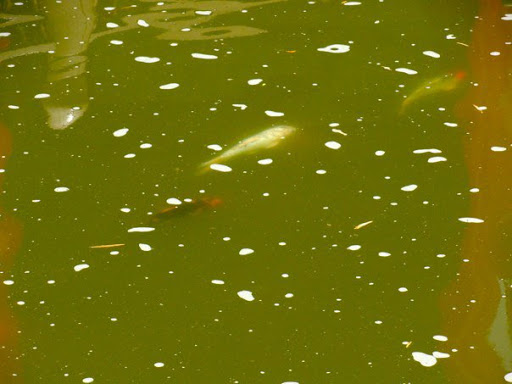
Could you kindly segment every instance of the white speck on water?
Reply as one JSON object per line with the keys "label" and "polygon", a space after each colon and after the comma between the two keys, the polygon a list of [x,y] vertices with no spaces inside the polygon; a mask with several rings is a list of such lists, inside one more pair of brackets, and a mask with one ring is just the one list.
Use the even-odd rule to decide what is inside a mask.
{"label": "white speck on water", "polygon": [[286,295],[285,293],[285,298],[291,298],[295,295],[292,293],[287,293]]}
{"label": "white speck on water", "polygon": [[109,23],[106,23],[106,27],[109,28],[115,28],[119,27],[119,25],[115,23],[111,22],[107,22]]}
{"label": "white speck on water", "polygon": [[417,71],[411,69],[405,68],[396,68],[395,71],[398,72],[404,73],[410,75],[414,75],[418,73]]}
{"label": "white speck on water", "polygon": [[147,149],[152,147],[152,144],[148,143],[144,143],[140,145],[140,148],[143,149]]}
{"label": "white speck on water", "polygon": [[214,55],[208,54],[196,53],[192,53],[191,55],[193,58],[209,60],[213,60],[218,58],[219,57]]}
{"label": "white speck on water", "polygon": [[0,32],[0,37],[7,37],[11,35],[11,33],[9,32]]}
{"label": "white speck on water", "polygon": [[512,21],[512,13],[509,13],[505,14],[505,16],[501,17],[502,20],[507,21]]}
{"label": "white speck on water", "polygon": [[155,365],[154,366],[158,368],[163,367],[165,364],[162,362],[157,362],[153,364]]}
{"label": "white speck on water", "polygon": [[121,40],[111,40],[110,43],[114,45],[122,45],[123,43],[123,41]]}
{"label": "white speck on water", "polygon": [[257,85],[259,84],[264,80],[260,78],[255,78],[257,79],[252,79],[248,80],[248,84],[251,85]]}
{"label": "white speck on water", "polygon": [[127,128],[122,128],[113,132],[113,135],[116,137],[120,137],[124,136],[128,133],[129,129]]}
{"label": "white speck on water", "polygon": [[440,54],[434,51],[424,51],[423,54],[430,57],[436,58],[440,58]]}
{"label": "white speck on water", "polygon": [[220,172],[230,172],[233,170],[229,166],[221,164],[211,164],[210,167],[210,169]]}
{"label": "white speck on water", "polygon": [[320,169],[318,171],[317,169],[315,173],[321,175],[326,174],[327,172],[326,170]]}
{"label": "white speck on water", "polygon": [[286,242],[282,241],[278,243],[278,245],[283,246],[287,245],[286,244]]}
{"label": "white speck on water", "polygon": [[381,150],[377,150],[375,153],[376,156],[383,156],[385,153],[385,151]]}
{"label": "white speck on water", "polygon": [[125,213],[129,213],[131,210],[130,208],[124,207],[120,209],[121,211]]}
{"label": "white speck on water", "polygon": [[420,352],[413,352],[412,355],[414,360],[418,362],[422,365],[426,367],[430,367],[435,365],[437,362],[437,360],[434,356],[430,355]]}
{"label": "white speck on water", "polygon": [[[512,372],[508,373],[504,376],[505,381],[511,383],[512,383]],[[512,20],[512,16],[511,16],[509,20]]]}
{"label": "white speck on water", "polygon": [[283,112],[279,112],[270,110],[266,110],[265,113],[267,116],[272,117],[279,117],[284,116],[284,114]]}
{"label": "white speck on water", "polygon": [[94,382],[94,378],[90,377],[86,377],[88,378],[84,378],[82,381],[84,384],[85,382],[85,384]]}
{"label": "white speck on water", "polygon": [[148,27],[150,26],[145,20],[141,19],[140,18],[137,22],[138,25],[144,27]]}
{"label": "white speck on water", "polygon": [[384,252],[382,251],[377,254],[381,257],[387,257],[391,256],[391,253],[387,252]]}
{"label": "white speck on water", "polygon": [[284,272],[281,276],[284,278],[288,278],[289,276],[289,274],[285,273]]}
{"label": "white speck on water", "polygon": [[243,104],[232,104],[232,106],[239,108],[242,110],[245,110],[247,107],[247,105]]}
{"label": "white speck on water", "polygon": [[472,193],[477,193],[481,190],[478,188],[471,188],[469,191]]}
{"label": "white speck on water", "polygon": [[254,253],[254,250],[250,248],[243,248],[239,251],[239,255],[243,255],[241,256],[248,255]]}
{"label": "white speck on water", "polygon": [[335,141],[329,141],[324,144],[328,148],[336,150],[340,148],[341,148],[341,144]]}
{"label": "white speck on water", "polygon": [[438,149],[432,148],[430,149],[418,149],[413,151],[413,153],[417,154],[430,153],[437,154],[442,153],[442,151]]}
{"label": "white speck on water", "polygon": [[341,3],[345,6],[353,6],[360,5],[363,3],[356,1],[350,1],[346,2]]}
{"label": "white speck on water", "polygon": [[270,158],[265,158],[267,159],[262,159],[258,160],[258,164],[263,165],[267,165],[272,164],[273,160]]}
{"label": "white speck on water", "polygon": [[132,153],[131,153],[124,155],[124,158],[128,158],[127,159],[136,157],[136,154]]}
{"label": "white speck on water", "polygon": [[213,14],[211,10],[203,10],[205,11],[200,10],[197,10],[196,9],[195,14],[200,15],[205,15],[205,16]]}
{"label": "white speck on water", "polygon": [[322,52],[333,53],[345,53],[350,51],[350,47],[349,45],[339,44],[333,44],[325,47],[319,48],[317,50]]}
{"label": "white speck on water", "polygon": [[291,381],[287,381],[285,382],[281,383],[283,384],[299,384],[299,382]]}
{"label": "white speck on water", "polygon": [[496,146],[492,146],[491,149],[492,151],[497,152],[502,152],[507,150],[507,148],[506,147]]}
{"label": "white speck on water", "polygon": [[410,184],[412,185],[408,185],[401,188],[402,191],[404,191],[408,192],[416,190],[418,186],[414,184]]}
{"label": "white speck on water", "polygon": [[47,284],[53,285],[51,284],[55,284],[55,280],[49,280],[48,279]]}
{"label": "white speck on water", "polygon": [[452,40],[457,38],[456,37],[454,34],[453,34],[448,34],[447,36],[446,34],[446,39]]}
{"label": "white speck on water", "polygon": [[489,55],[494,56],[499,56],[501,53],[498,51],[493,51],[489,53],[491,54]]}
{"label": "white speck on water", "polygon": [[8,105],[8,108],[11,109],[16,110],[20,108],[19,106],[15,105]]}
{"label": "white speck on water", "polygon": [[49,98],[50,96],[50,94],[44,93],[39,93],[41,94],[36,94],[34,97],[34,99],[42,99]]}
{"label": "white speck on water", "polygon": [[457,123],[445,122],[444,121],[444,125],[450,127],[457,127],[458,125]]}
{"label": "white speck on water", "polygon": [[246,290],[242,290],[238,292],[237,291],[238,296],[243,299],[247,301],[251,301],[255,300],[255,299],[251,291]]}
{"label": "white speck on water", "polygon": [[156,57],[138,56],[136,58],[135,56],[135,61],[143,63],[155,63],[160,61],[160,58]]}
{"label": "white speck on water", "polygon": [[17,301],[17,304],[21,306],[25,305],[25,302],[23,301]]}
{"label": "white speck on water", "polygon": [[215,280],[217,279],[211,281],[212,283],[218,285],[222,285],[226,283],[222,280]]}
{"label": "white speck on water", "polygon": [[384,322],[380,320],[376,320],[374,323],[378,325],[380,325]]}
{"label": "white speck on water", "polygon": [[167,83],[169,84],[162,85],[158,88],[164,90],[168,90],[175,89],[179,87],[179,84],[177,83]]}
{"label": "white speck on water", "polygon": [[443,258],[447,256],[444,254],[437,254],[436,257],[441,258]]}
{"label": "white speck on water", "polygon": [[69,188],[67,187],[57,187],[53,190],[56,192],[65,192],[69,191]]}
{"label": "white speck on water", "polygon": [[75,265],[74,268],[75,271],[78,272],[83,270],[89,268],[89,265],[85,263],[83,263],[81,264]]}
{"label": "white speck on water", "polygon": [[361,245],[352,245],[348,247],[347,246],[347,250],[355,251],[361,249]]}
{"label": "white speck on water", "polygon": [[436,156],[428,159],[428,163],[434,163],[447,161],[448,160],[444,157],[440,156]]}
{"label": "white speck on water", "polygon": [[403,293],[408,291],[409,290],[405,287],[401,287],[397,289],[399,290],[398,291]]}
{"label": "white speck on water", "polygon": [[223,240],[225,241],[229,241],[232,239],[229,237],[223,237]]}
{"label": "white speck on water", "polygon": [[150,232],[155,230],[155,228],[151,227],[135,227],[128,229],[129,234],[130,233],[137,232]]}
{"label": "white speck on water", "polygon": [[166,200],[167,204],[174,205],[178,205],[182,204],[182,200],[181,202],[179,199],[173,197],[171,198],[170,198]]}
{"label": "white speck on water", "polygon": [[483,223],[484,221],[484,220],[477,218],[467,217],[463,217],[458,219],[459,221],[467,223]]}
{"label": "white speck on water", "polygon": [[3,283],[5,285],[13,285],[14,283],[14,281],[12,280],[4,280]]}
{"label": "white speck on water", "polygon": [[215,151],[221,151],[222,149],[222,147],[220,145],[216,144],[211,144],[206,147]]}
{"label": "white speck on water", "polygon": [[449,358],[450,356],[451,355],[447,353],[437,352],[439,351],[434,351],[432,354],[434,357],[438,359],[443,358]]}
{"label": "white speck on water", "polygon": [[152,249],[153,248],[149,245],[144,243],[139,243],[139,248],[143,251],[148,252],[146,251],[151,251]]}

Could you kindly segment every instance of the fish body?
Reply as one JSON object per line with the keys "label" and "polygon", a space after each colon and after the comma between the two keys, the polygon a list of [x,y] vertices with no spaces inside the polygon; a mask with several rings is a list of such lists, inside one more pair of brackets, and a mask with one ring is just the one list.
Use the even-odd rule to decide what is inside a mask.
{"label": "fish body", "polygon": [[400,113],[404,113],[407,108],[412,104],[424,98],[435,94],[453,91],[460,86],[466,76],[465,72],[461,71],[454,74],[443,75],[429,80],[418,87],[402,102]]}
{"label": "fish body", "polygon": [[214,197],[205,197],[203,198],[195,199],[191,201],[183,203],[179,205],[174,205],[165,208],[159,212],[153,215],[150,220],[150,224],[156,224],[170,219],[184,217],[198,214],[206,210],[212,209],[222,204],[222,200],[218,198]]}
{"label": "fish body", "polygon": [[272,127],[242,140],[238,143],[218,156],[200,165],[200,172],[204,172],[209,169],[210,165],[218,163],[224,163],[239,155],[244,155],[256,152],[260,150],[267,149],[277,146],[284,139],[297,130],[295,128],[290,126],[282,125],[280,126]]}

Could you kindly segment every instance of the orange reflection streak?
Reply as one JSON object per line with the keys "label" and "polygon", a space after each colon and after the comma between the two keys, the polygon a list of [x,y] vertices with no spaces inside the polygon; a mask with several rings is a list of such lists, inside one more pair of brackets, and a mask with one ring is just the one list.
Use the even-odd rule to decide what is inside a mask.
{"label": "orange reflection streak", "polygon": [[[0,378],[0,383],[22,382],[20,375],[19,363],[17,350],[17,326],[9,307],[8,292],[9,288],[5,284],[0,284]],[[3,273],[2,280],[4,280],[7,273],[13,262],[14,255],[16,254],[21,242],[22,236],[22,230],[20,222],[13,217],[5,213],[0,206],[0,269]],[[6,163],[12,149],[12,142],[10,133],[6,127],[0,122],[0,169],[5,169]],[[4,173],[0,173],[0,192],[4,177]]]}
{"label": "orange reflection streak", "polygon": [[[504,328],[496,330],[497,321],[509,322],[506,310],[507,302],[502,301],[502,295],[508,291],[512,281],[512,239],[508,238],[512,224],[512,146],[512,116],[511,71],[512,67],[511,46],[504,43],[511,40],[511,23],[500,19],[507,13],[501,0],[480,0],[479,16],[474,26],[472,40],[469,49],[472,79],[479,86],[472,86],[456,110],[460,124],[468,133],[465,144],[466,161],[471,186],[481,190],[471,196],[470,216],[486,220],[481,224],[468,224],[464,234],[461,251],[462,258],[470,260],[462,264],[455,280],[443,293],[441,300],[444,331],[449,339],[448,346],[458,350],[448,361],[452,383],[504,383],[504,375],[512,370],[512,351],[510,347],[510,337]],[[492,146],[507,147],[503,153],[490,150]],[[499,336],[497,343],[493,331]]]}

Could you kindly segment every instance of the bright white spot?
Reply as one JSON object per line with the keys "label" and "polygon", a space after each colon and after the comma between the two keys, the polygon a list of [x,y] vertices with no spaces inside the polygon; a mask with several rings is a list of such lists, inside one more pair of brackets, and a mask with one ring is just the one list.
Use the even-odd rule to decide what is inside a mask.
{"label": "bright white spot", "polygon": [[422,365],[426,367],[430,367],[436,364],[437,360],[434,356],[430,355],[420,352],[413,352],[412,355],[414,360],[419,362]]}
{"label": "bright white spot", "polygon": [[91,383],[95,380],[93,378],[89,377],[88,378],[84,378],[82,381],[82,382],[88,384],[86,383]]}
{"label": "bright white spot", "polygon": [[329,141],[324,144],[328,148],[336,150],[340,148],[341,146],[341,144],[335,141]]}
{"label": "bright white spot", "polygon": [[403,73],[410,75],[414,75],[418,73],[417,71],[411,69],[405,68],[396,68],[395,71]]}
{"label": "bright white spot", "polygon": [[216,144],[211,144],[206,147],[215,151],[221,151],[222,149],[222,147],[220,145]]}
{"label": "bright white spot", "polygon": [[229,241],[232,239],[229,237],[223,237],[223,240],[225,241]]}
{"label": "bright white spot", "polygon": [[380,252],[377,254],[381,257],[387,257],[391,256],[391,254],[387,252]]}
{"label": "bright white spot", "polygon": [[17,301],[17,304],[21,306],[25,305],[25,302],[23,301]]}
{"label": "bright white spot", "polygon": [[284,382],[281,384],[299,384],[299,382],[291,381],[286,381],[288,382]]}
{"label": "bright white spot", "polygon": [[157,362],[153,364],[155,365],[154,366],[158,368],[163,367],[165,364],[161,362]]}
{"label": "bright white spot", "polygon": [[376,156],[383,156],[385,153],[385,151],[381,150],[377,150],[375,153]]}
{"label": "bright white spot", "polygon": [[491,149],[492,151],[497,152],[502,152],[507,150],[507,148],[498,146],[492,146]]}
{"label": "bright white spot", "polygon": [[478,188],[471,188],[469,191],[472,193],[476,193],[480,191],[480,189]]}
{"label": "bright white spot", "polygon": [[432,354],[435,358],[439,359],[440,358],[447,358],[451,356],[449,354],[436,351],[435,350]]}
{"label": "bright white spot", "polygon": [[119,25],[115,23],[111,22],[107,22],[109,23],[106,23],[106,27],[109,28],[115,28],[119,27]]}
{"label": "bright white spot", "polygon": [[444,157],[438,156],[434,157],[432,157],[428,159],[428,163],[434,163],[447,161],[448,160]]}
{"label": "bright white spot", "polygon": [[141,19],[140,18],[137,22],[138,25],[144,27],[149,27],[149,25],[145,20]]}
{"label": "bright white spot", "polygon": [[282,112],[273,111],[269,110],[266,110],[265,113],[267,116],[274,117],[279,117],[284,116],[284,113]]}
{"label": "bright white spot", "polygon": [[129,154],[124,155],[124,158],[128,158],[127,159],[136,157],[136,154],[131,153]]}
{"label": "bright white spot", "polygon": [[432,51],[424,51],[423,54],[427,56],[429,56],[435,58],[440,58],[440,54],[436,52]]}
{"label": "bright white spot", "polygon": [[9,32],[0,32],[0,37],[7,37],[11,35],[11,33]]}
{"label": "bright white spot", "polygon": [[11,109],[16,110],[20,108],[19,106],[15,105],[8,105],[8,108]]}
{"label": "bright white spot", "polygon": [[192,53],[191,56],[195,58],[200,59],[213,60],[218,58],[217,56],[208,54],[196,53]]}
{"label": "bright white spot", "polygon": [[483,223],[484,221],[484,220],[477,218],[467,217],[463,217],[458,219],[459,221],[467,223]]}
{"label": "bright white spot", "polygon": [[285,293],[285,298],[292,298],[294,295],[291,293],[287,293],[286,295]]}
{"label": "bright white spot", "polygon": [[36,94],[34,97],[34,99],[42,99],[49,98],[50,96],[50,94],[44,93],[39,93],[41,94]]}
{"label": "bright white spot", "polygon": [[255,299],[251,291],[246,290],[242,290],[237,293],[239,297],[247,301],[251,301],[255,300]]}
{"label": "bright white spot", "polygon": [[174,198],[170,198],[166,200],[167,203],[171,205],[178,205],[182,204],[182,200],[181,202],[179,199],[172,197]]}
{"label": "bright white spot", "polygon": [[144,243],[139,243],[139,248],[143,251],[151,251],[152,249],[153,248],[149,245]]}
{"label": "bright white spot", "polygon": [[434,148],[430,149],[418,149],[413,151],[413,153],[418,154],[428,153],[432,153],[437,154],[442,153],[442,151]]}
{"label": "bright white spot", "polygon": [[344,6],[354,6],[363,4],[360,2],[354,1],[351,1],[342,3]]}
{"label": "bright white spot", "polygon": [[408,192],[416,190],[418,186],[414,184],[410,184],[412,185],[408,185],[401,188],[402,191],[406,191]]}
{"label": "bright white spot", "polygon": [[74,270],[77,272],[81,271],[85,269],[89,268],[89,265],[84,263],[83,264],[79,264],[74,266]]}
{"label": "bright white spot", "polygon": [[123,43],[123,41],[119,40],[111,40],[110,43],[114,45],[122,45]]}
{"label": "bright white spot", "polygon": [[245,110],[247,107],[247,105],[243,104],[232,104],[232,106],[239,108],[242,110]]}
{"label": "bright white spot", "polygon": [[248,80],[248,84],[251,85],[256,85],[260,84],[263,80],[259,78],[255,79],[252,79]]}
{"label": "bright white spot", "polygon": [[151,227],[133,227],[135,228],[131,228],[127,231],[130,233],[135,232],[150,232],[155,230],[155,228]]}
{"label": "bright white spot", "polygon": [[341,44],[333,44],[325,47],[319,48],[317,50],[322,52],[333,53],[345,53],[349,51],[350,51],[350,46]]}
{"label": "bright white spot", "polygon": [[156,57],[139,56],[135,58],[135,61],[145,63],[155,63],[160,61],[160,58]]}
{"label": "bright white spot", "polygon": [[352,245],[346,248],[349,250],[354,251],[361,249],[361,245]]}
{"label": "bright white spot", "polygon": [[258,160],[258,164],[263,165],[268,165],[272,163],[273,161],[272,159],[268,158],[264,159],[262,159]]}
{"label": "bright white spot", "polygon": [[[511,373],[507,373],[504,377],[505,381],[511,383],[512,383],[512,371]],[[512,20],[512,16],[511,15],[510,20]]]}
{"label": "bright white spot", "polygon": [[249,248],[243,248],[239,251],[239,255],[248,255],[254,253],[254,250]]}
{"label": "bright white spot", "polygon": [[130,208],[124,207],[126,208],[121,208],[120,210],[125,213],[129,213],[131,210]]}
{"label": "bright white spot", "polygon": [[211,10],[207,10],[203,11],[198,10],[194,12],[199,15],[211,15],[212,13],[212,11]]}
{"label": "bright white spot", "polygon": [[228,172],[233,171],[231,170],[233,169],[228,166],[220,164],[211,164],[210,167],[210,169],[221,172]]}
{"label": "bright white spot", "polygon": [[143,149],[147,149],[152,147],[152,144],[148,143],[144,143],[140,145],[140,148]]}
{"label": "bright white spot", "polygon": [[445,122],[444,125],[450,127],[457,127],[458,125],[457,123]]}
{"label": "bright white spot", "polygon": [[504,14],[506,15],[501,18],[501,19],[505,21],[512,21],[512,14]]}
{"label": "bright white spot", "polygon": [[446,34],[446,39],[456,39],[456,36],[452,34],[448,34],[447,36]]}
{"label": "bright white spot", "polygon": [[222,285],[226,283],[222,280],[212,280],[211,282],[214,284],[218,285]]}
{"label": "bright white spot", "polygon": [[53,190],[56,192],[65,192],[69,191],[69,188],[67,187],[57,187]]}
{"label": "bright white spot", "polygon": [[5,285],[13,285],[14,283],[14,281],[12,280],[4,280],[3,283]]}
{"label": "bright white spot", "polygon": [[129,130],[128,128],[124,128],[117,130],[113,132],[113,135],[116,137],[121,137],[125,135],[126,135]]}
{"label": "bright white spot", "polygon": [[409,290],[405,287],[400,287],[398,290],[398,291],[404,293],[402,292],[406,292]]}
{"label": "bright white spot", "polygon": [[320,169],[318,171],[317,169],[315,173],[321,175],[326,174],[327,172],[326,170]]}
{"label": "bright white spot", "polygon": [[489,55],[494,56],[499,56],[501,53],[498,51],[493,51],[489,53],[491,54]]}
{"label": "bright white spot", "polygon": [[179,87],[179,84],[177,83],[170,83],[168,84],[162,85],[158,88],[164,90],[169,90],[174,89]]}

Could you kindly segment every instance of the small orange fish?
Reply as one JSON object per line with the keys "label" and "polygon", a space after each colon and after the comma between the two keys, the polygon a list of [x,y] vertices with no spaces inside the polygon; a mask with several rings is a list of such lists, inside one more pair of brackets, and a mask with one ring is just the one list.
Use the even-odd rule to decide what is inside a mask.
{"label": "small orange fish", "polygon": [[195,199],[188,202],[184,202],[179,205],[174,205],[165,208],[151,217],[150,222],[152,224],[156,224],[166,220],[193,215],[195,215],[214,208],[222,204],[222,200],[216,197],[202,197],[204,198]]}

